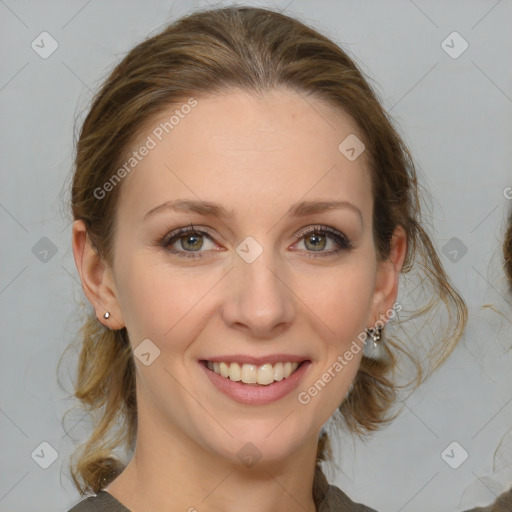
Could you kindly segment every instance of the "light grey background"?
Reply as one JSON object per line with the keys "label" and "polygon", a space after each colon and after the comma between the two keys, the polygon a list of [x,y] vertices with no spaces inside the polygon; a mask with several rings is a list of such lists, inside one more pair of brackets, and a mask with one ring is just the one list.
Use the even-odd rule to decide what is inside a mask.
{"label": "light grey background", "polygon": [[[407,399],[402,415],[391,425],[364,443],[343,437],[338,444],[339,467],[329,478],[355,499],[384,512],[419,512],[454,511],[489,502],[512,481],[510,439],[496,448],[512,423],[512,400],[510,306],[501,265],[500,245],[507,214],[512,206],[512,172],[512,4],[510,0],[407,1],[319,1],[289,0],[281,2],[243,2],[285,9],[332,37],[358,60],[405,136],[432,197],[434,237],[439,251],[455,236],[468,250],[456,263],[441,252],[442,260],[455,285],[468,301],[470,318],[467,335],[445,365],[426,384]],[[72,404],[55,379],[58,359],[76,331],[76,302],[82,297],[70,247],[70,221],[60,213],[64,186],[71,170],[74,121],[80,119],[103,78],[131,47],[185,12],[209,5],[205,2],[121,0],[63,1],[0,0],[1,226],[0,298],[2,335],[0,385],[0,511],[64,511],[80,499],[69,478],[66,461],[76,441],[88,433],[79,416],[62,428],[61,417]],[[451,469],[440,455],[455,440],[470,456],[458,469]],[[58,42],[58,50],[43,60],[30,45],[45,30]],[[44,440],[58,452],[58,458],[44,470],[30,456]],[[450,57],[440,44],[456,30],[470,46],[457,58]],[[52,241],[57,252],[44,254],[45,237]],[[460,49],[461,40],[447,40],[453,51]],[[488,303],[503,314],[483,308]]]}

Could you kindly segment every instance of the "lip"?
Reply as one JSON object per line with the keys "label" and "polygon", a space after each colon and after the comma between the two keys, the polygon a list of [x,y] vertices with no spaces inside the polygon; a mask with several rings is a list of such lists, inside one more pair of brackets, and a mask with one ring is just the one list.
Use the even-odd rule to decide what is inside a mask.
{"label": "lip", "polygon": [[[277,362],[281,361],[302,362],[296,371],[289,377],[268,385],[254,385],[237,382],[217,374],[211,370],[200,360],[199,365],[210,381],[217,389],[235,401],[240,403],[252,405],[261,405],[271,403],[280,400],[296,389],[311,365],[311,360],[297,359],[293,360],[287,359],[278,359]],[[266,362],[271,362],[268,358],[264,360],[259,358],[255,359],[249,357],[235,356],[240,358],[232,362],[246,362],[246,364],[264,364]],[[207,360],[214,362],[229,362],[225,359],[217,358]],[[256,363],[251,361],[259,361]]]}
{"label": "lip", "polygon": [[259,357],[253,357],[241,354],[239,355],[233,355],[217,356],[210,358],[204,358],[199,361],[221,362],[230,363],[234,362],[243,364],[262,365],[267,363],[274,364],[281,362],[296,362],[300,363],[304,361],[310,360],[307,356],[280,354],[275,354]]}

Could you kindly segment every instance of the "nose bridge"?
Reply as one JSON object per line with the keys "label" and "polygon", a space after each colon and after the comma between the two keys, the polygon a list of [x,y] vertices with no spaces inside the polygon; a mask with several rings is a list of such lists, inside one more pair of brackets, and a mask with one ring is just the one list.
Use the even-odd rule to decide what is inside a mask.
{"label": "nose bridge", "polygon": [[294,310],[293,297],[286,285],[285,266],[271,246],[269,241],[271,236],[265,238],[267,246],[259,242],[253,237],[247,237],[237,246],[236,251],[238,256],[235,260],[233,274],[235,292],[232,297],[232,302],[227,308],[227,321],[243,324],[260,335],[271,330],[277,325],[291,322]]}

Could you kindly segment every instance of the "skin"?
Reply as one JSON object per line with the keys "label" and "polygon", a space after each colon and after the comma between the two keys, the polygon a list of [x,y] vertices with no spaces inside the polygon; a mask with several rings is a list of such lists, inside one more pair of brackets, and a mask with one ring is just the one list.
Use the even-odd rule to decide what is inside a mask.
{"label": "skin", "polygon": [[[155,147],[123,181],[116,214],[113,265],[101,259],[92,248],[82,221],[74,222],[73,251],[85,292],[101,322],[116,330],[126,326],[133,349],[147,337],[162,351],[149,367],[137,360],[138,437],[135,454],[125,470],[106,490],[133,511],[184,511],[193,507],[202,511],[315,511],[312,490],[318,432],[344,398],[357,371],[361,352],[306,406],[296,396],[317,381],[350,346],[355,337],[394,305],[406,247],[404,231],[396,229],[389,261],[378,262],[373,241],[371,184],[365,152],[352,163],[337,149],[342,139],[358,130],[351,118],[320,100],[309,97],[307,101],[293,91],[276,90],[260,96],[233,89],[223,94],[198,98],[198,105]],[[303,355],[312,362],[298,389],[276,402],[262,406],[237,403],[216,389],[199,366],[198,360],[225,354],[264,356],[279,353]],[[196,229],[209,228],[211,239],[202,237],[201,258],[189,258],[170,253],[158,243],[169,232],[192,223]],[[215,201],[234,215],[225,219],[162,208],[145,219],[146,213],[160,204],[180,198]],[[320,224],[344,233],[353,246],[336,254],[321,256],[338,247],[332,238],[321,238],[318,251],[310,234],[297,241],[296,232]],[[301,217],[285,216],[291,205],[303,200],[348,201],[357,211],[347,206]],[[234,250],[249,235],[261,245],[263,253],[249,265]],[[242,464],[236,454],[249,441],[262,453],[262,458],[250,468]],[[151,122],[130,150],[139,147],[159,122],[169,118],[172,108]],[[190,253],[195,246],[186,234],[168,249]],[[109,320],[102,318],[106,309],[112,314]]]}

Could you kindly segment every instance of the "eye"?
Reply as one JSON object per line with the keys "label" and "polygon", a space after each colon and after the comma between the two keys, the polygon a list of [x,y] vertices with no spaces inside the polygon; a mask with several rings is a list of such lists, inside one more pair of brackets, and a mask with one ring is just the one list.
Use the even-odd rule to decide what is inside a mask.
{"label": "eye", "polygon": [[[160,245],[171,253],[181,257],[196,258],[202,257],[201,253],[210,250],[217,250],[209,231],[207,228],[196,228],[191,224],[190,226],[182,227],[169,233],[160,241]],[[352,244],[348,238],[341,232],[327,226],[318,225],[305,228],[294,236],[301,242],[303,239],[306,249],[306,257],[310,258],[330,256],[341,253],[343,251],[352,249]],[[213,247],[205,247],[205,239],[212,243]],[[331,250],[324,251],[330,243]]]}
{"label": "eye", "polygon": [[[212,239],[207,228],[199,229],[195,228],[192,224],[189,226],[180,228],[166,235],[159,244],[170,252],[179,256],[193,258],[202,257],[200,253],[204,245],[204,239],[208,239],[212,243]],[[206,250],[212,250],[212,248],[206,247]],[[174,247],[176,244],[178,247]]]}
{"label": "eye", "polygon": [[[341,232],[327,226],[318,225],[306,228],[300,231],[296,236],[299,241],[304,239],[305,246],[308,253],[307,257],[320,257],[329,256],[341,253],[342,251],[352,249],[352,244],[348,238]],[[324,251],[330,240],[332,249],[327,251]]]}

